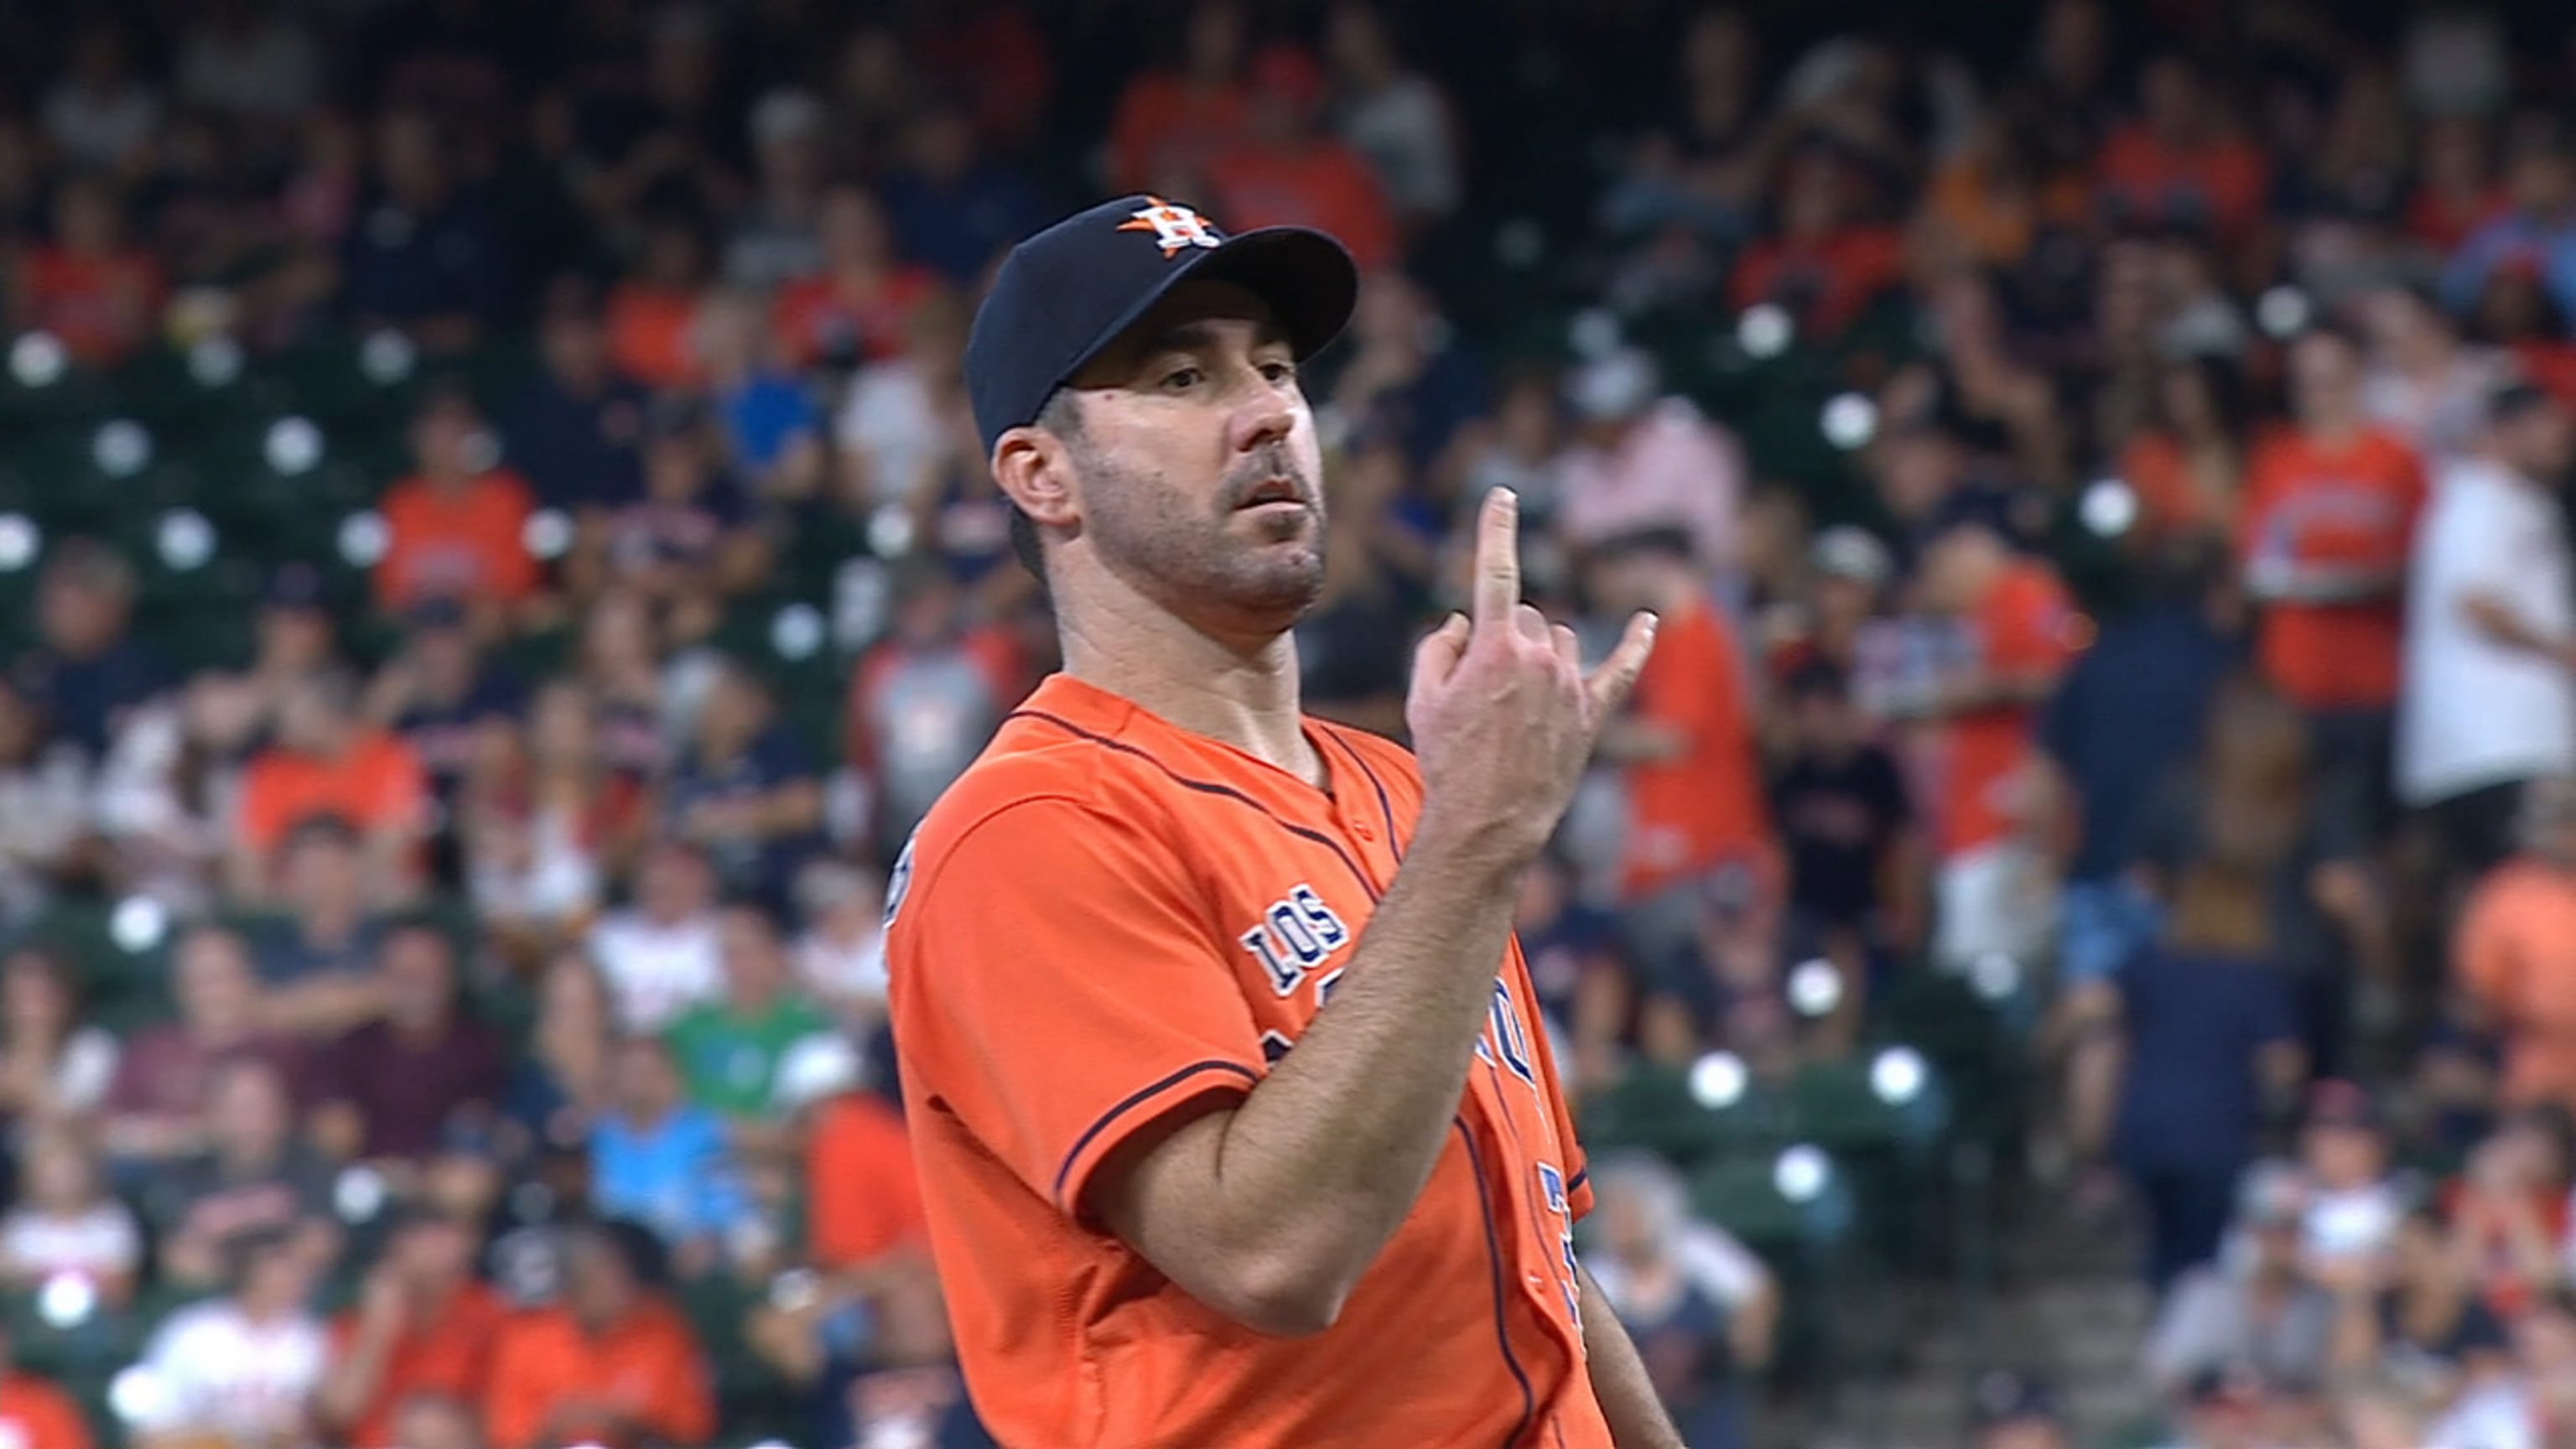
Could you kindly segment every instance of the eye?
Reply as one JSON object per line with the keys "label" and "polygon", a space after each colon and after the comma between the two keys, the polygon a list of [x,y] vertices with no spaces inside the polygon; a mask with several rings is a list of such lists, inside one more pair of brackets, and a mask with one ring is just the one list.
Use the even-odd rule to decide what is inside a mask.
{"label": "eye", "polygon": [[1297,366],[1293,361],[1285,359],[1274,359],[1260,364],[1260,371],[1265,380],[1275,386],[1283,386],[1295,381],[1298,374]]}
{"label": "eye", "polygon": [[1195,366],[1184,366],[1165,373],[1157,385],[1161,391],[1169,393],[1185,392],[1194,388],[1204,381],[1205,373]]}

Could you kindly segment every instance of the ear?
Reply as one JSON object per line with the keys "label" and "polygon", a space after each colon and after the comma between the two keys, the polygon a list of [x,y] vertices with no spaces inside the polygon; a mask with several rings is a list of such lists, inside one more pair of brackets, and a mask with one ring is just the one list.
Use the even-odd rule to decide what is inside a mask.
{"label": "ear", "polygon": [[996,441],[991,460],[992,473],[1000,489],[1030,520],[1043,527],[1072,527],[1079,522],[1078,476],[1063,441],[1051,433],[1033,425],[1006,430]]}

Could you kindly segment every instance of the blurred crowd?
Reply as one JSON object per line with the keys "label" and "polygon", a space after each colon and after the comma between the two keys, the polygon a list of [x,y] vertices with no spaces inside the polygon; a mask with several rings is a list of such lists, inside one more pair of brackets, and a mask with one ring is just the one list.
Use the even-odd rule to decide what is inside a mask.
{"label": "blurred crowd", "polygon": [[[1000,249],[1074,205],[1126,190],[1192,203],[1225,228],[1306,222],[1343,237],[1367,274],[1358,318],[1307,379],[1328,451],[1330,576],[1298,639],[1311,709],[1400,736],[1407,639],[1460,596],[1462,521],[1493,486],[1521,495],[1533,593],[1587,636],[1643,606],[1664,619],[1656,656],[1517,920],[1576,1092],[1589,1100],[1637,1071],[1851,1060],[1882,997],[1927,974],[1973,981],[2037,1062],[2027,1165],[2086,1212],[2135,1224],[2157,1319],[2140,1371],[2187,1449],[2547,1449],[2576,1432],[2576,569],[2564,516],[2576,443],[2576,34],[2519,8],[2047,1],[1946,29],[1894,6],[1842,27],[1754,7],[939,3],[835,11],[808,2],[147,1],[0,10],[0,293],[17,390],[132,377],[217,339],[257,366],[349,338],[394,339],[419,363],[370,491],[362,599],[334,591],[337,558],[263,555],[239,650],[188,659],[140,611],[156,564],[110,533],[44,538],[0,719],[0,1111],[9,1137],[0,1428],[41,1449],[122,1433],[152,1448],[981,1443],[948,1354],[888,1061],[877,936],[888,868],[914,823],[1055,658],[1043,595],[1017,566],[957,376],[967,320]],[[1589,1258],[1698,1449],[1743,1445],[1782,1305],[1778,1278],[1653,1154],[1603,1151]],[[1975,1405],[1981,1449],[2075,1443],[2043,1355]],[[147,973],[102,1001],[101,960]]]}

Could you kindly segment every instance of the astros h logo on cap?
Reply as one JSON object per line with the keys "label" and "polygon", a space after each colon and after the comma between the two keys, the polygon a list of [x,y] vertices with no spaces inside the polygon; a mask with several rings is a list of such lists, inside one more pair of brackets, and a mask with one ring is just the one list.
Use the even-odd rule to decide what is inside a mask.
{"label": "astros h logo on cap", "polygon": [[1144,199],[1148,204],[1130,213],[1131,219],[1115,228],[1121,231],[1151,231],[1167,260],[1189,245],[1212,249],[1221,245],[1222,239],[1211,224],[1192,208],[1167,202],[1149,194]]}

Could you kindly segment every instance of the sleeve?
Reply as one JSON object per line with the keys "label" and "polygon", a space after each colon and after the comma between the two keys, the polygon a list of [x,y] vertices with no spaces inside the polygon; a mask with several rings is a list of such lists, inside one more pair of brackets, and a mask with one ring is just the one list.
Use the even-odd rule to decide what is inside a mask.
{"label": "sleeve", "polygon": [[969,826],[900,898],[890,933],[898,1039],[921,1086],[1033,1191],[1067,1213],[1077,1212],[1097,1166],[1127,1139],[1184,1111],[1239,1102],[1260,1079],[1264,1060],[1254,1022],[1232,967],[1231,946],[1206,921],[1187,867],[1168,843],[1149,839],[1135,823],[1057,796],[1015,802]]}
{"label": "sleeve", "polygon": [[202,1319],[183,1311],[181,1316],[166,1324],[147,1345],[140,1367],[146,1371],[156,1391],[147,1398],[134,1416],[134,1427],[147,1431],[167,1431],[202,1421],[208,1384],[201,1366],[224,1361],[228,1345],[199,1341],[211,1336],[198,1332]]}
{"label": "sleeve", "polygon": [[516,601],[534,594],[542,581],[540,561],[524,542],[526,526],[535,509],[535,499],[526,484],[513,475],[500,479],[494,490],[492,507],[494,591],[504,601]]}
{"label": "sleeve", "polygon": [[281,798],[271,758],[255,758],[246,769],[234,812],[235,833],[242,842],[263,855],[273,852],[282,841],[287,827],[285,802]]}

